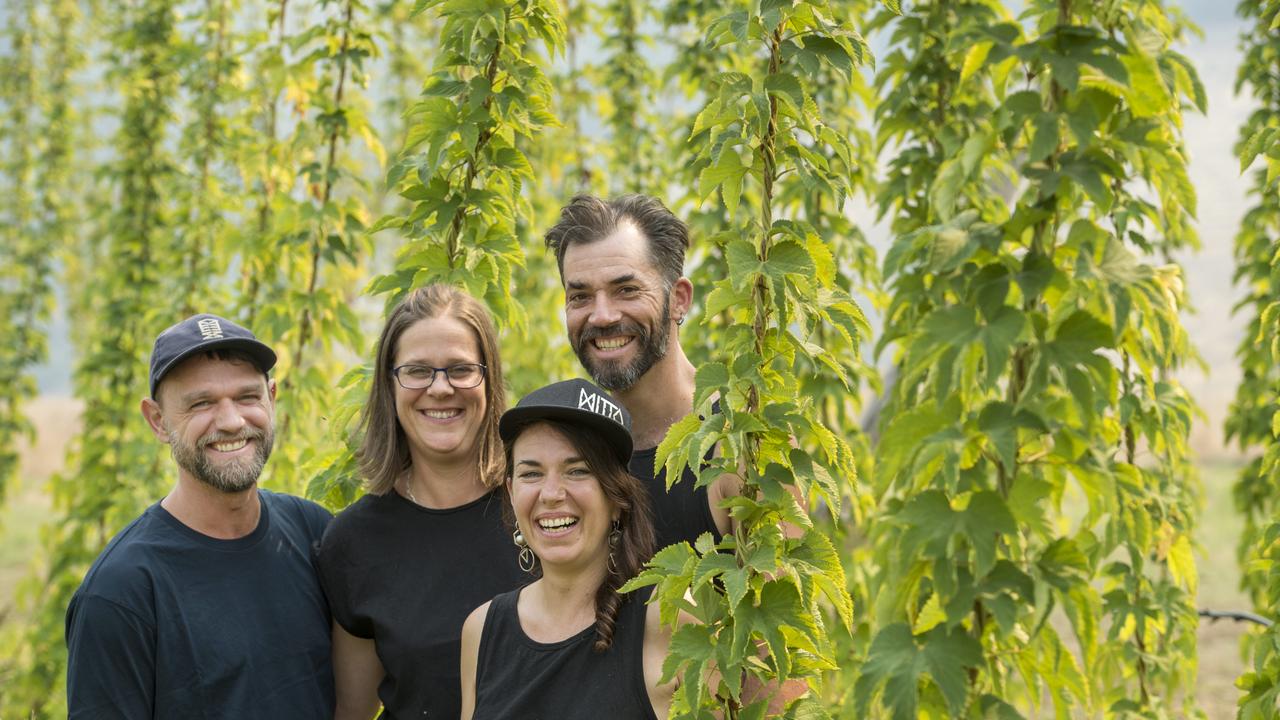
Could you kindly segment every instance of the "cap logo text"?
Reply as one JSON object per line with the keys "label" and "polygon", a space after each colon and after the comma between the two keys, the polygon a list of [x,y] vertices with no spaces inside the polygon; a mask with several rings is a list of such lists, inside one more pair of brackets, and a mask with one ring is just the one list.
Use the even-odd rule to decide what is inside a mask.
{"label": "cap logo text", "polygon": [[217,319],[211,318],[206,318],[198,321],[197,326],[203,339],[212,339],[224,337],[220,324]]}
{"label": "cap logo text", "polygon": [[600,394],[590,392],[581,387],[578,405],[578,409],[584,409],[603,416],[621,425],[625,425],[621,410],[618,406]]}

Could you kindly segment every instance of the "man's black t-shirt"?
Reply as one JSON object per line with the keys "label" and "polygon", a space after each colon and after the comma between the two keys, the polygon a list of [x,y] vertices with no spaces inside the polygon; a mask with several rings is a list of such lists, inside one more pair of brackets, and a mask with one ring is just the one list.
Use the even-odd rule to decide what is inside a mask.
{"label": "man's black t-shirt", "polygon": [[443,510],[423,508],[393,492],[383,495],[366,495],[338,515],[323,538],[319,555],[320,575],[336,621],[351,635],[374,640],[386,675],[377,692],[385,708],[382,718],[455,720],[460,714],[460,672],[461,626],[470,612],[492,598],[532,579],[517,567],[517,549],[503,521],[503,494],[495,490],[464,506]]}
{"label": "man's black t-shirt", "polygon": [[688,466],[668,492],[666,485],[666,469],[661,467],[655,476],[654,467],[657,447],[634,452],[629,463],[629,472],[644,484],[649,493],[654,520],[657,543],[655,547],[659,550],[672,544],[685,541],[692,545],[702,533],[707,532],[718,542],[721,536],[710,510],[706,487],[695,487],[697,476]]}
{"label": "man's black t-shirt", "polygon": [[261,513],[257,528],[247,536],[231,540],[214,539],[189,528],[156,503],[119,533],[94,563],[69,604],[66,619],[68,705],[70,718],[174,719],[217,718],[331,718],[333,699],[329,614],[312,562],[312,549],[331,517],[324,508],[300,498],[259,490]]}
{"label": "man's black t-shirt", "polygon": [[643,647],[647,600],[652,588],[643,588],[624,595],[616,617],[612,646],[601,654],[594,651],[595,625],[561,642],[541,643],[529,638],[520,625],[517,609],[519,590],[496,596],[488,609],[477,654],[475,720],[656,720],[643,675]]}

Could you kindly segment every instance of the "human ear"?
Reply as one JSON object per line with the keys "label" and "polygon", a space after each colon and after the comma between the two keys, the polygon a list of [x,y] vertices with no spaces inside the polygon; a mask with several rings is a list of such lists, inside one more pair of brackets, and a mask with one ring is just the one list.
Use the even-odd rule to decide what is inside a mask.
{"label": "human ear", "polygon": [[142,399],[140,407],[141,411],[149,426],[156,438],[165,443],[169,443],[169,434],[163,423],[163,413],[160,404],[155,400],[149,397]]}
{"label": "human ear", "polygon": [[671,291],[671,304],[674,318],[681,319],[686,318],[691,309],[694,290],[691,281],[685,277],[680,277],[673,285]]}

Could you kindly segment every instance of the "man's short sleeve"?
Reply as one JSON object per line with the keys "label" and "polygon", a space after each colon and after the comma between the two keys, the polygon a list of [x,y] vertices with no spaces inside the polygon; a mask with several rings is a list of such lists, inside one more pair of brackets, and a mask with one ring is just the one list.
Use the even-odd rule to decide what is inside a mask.
{"label": "man's short sleeve", "polygon": [[68,648],[67,688],[69,717],[86,719],[145,718],[152,716],[154,703],[156,638],[154,625],[123,606],[101,597],[76,594],[68,608],[66,620],[66,640]]}

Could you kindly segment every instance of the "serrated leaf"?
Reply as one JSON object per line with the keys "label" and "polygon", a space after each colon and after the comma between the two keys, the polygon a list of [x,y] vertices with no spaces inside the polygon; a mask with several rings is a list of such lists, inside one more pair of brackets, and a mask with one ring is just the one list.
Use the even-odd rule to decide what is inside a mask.
{"label": "serrated leaf", "polygon": [[833,720],[831,716],[819,700],[811,696],[806,696],[797,701],[789,708],[785,716],[786,720]]}
{"label": "serrated leaf", "polygon": [[701,419],[695,414],[691,413],[672,425],[667,434],[659,445],[655,455],[655,474],[658,469],[666,468],[667,491],[675,481],[680,478],[684,469],[689,463],[689,450],[685,446],[686,440],[701,426]]}
{"label": "serrated leaf", "polygon": [[1111,208],[1114,201],[1114,196],[1104,176],[1094,164],[1086,160],[1078,160],[1063,164],[1062,170],[1063,174],[1073,180],[1098,207],[1101,212],[1108,212]]}
{"label": "serrated leaf", "polygon": [[953,716],[960,716],[967,693],[967,670],[982,663],[982,649],[978,642],[966,634],[962,628],[952,631],[944,627],[935,628],[919,638],[914,637],[906,624],[897,623],[884,627],[874,639],[856,686],[857,713],[859,717],[869,717],[868,707],[871,695],[883,686],[883,700],[895,720],[918,720],[919,679],[926,674],[942,693]]}
{"label": "serrated leaf", "polygon": [[1152,277],[1152,271],[1150,267],[1142,263],[1125,247],[1123,243],[1109,236],[1105,246],[1103,258],[1098,266],[1099,275],[1112,282],[1124,285],[1132,284]]}
{"label": "serrated leaf", "polygon": [[946,620],[946,615],[939,603],[939,597],[937,593],[932,593],[917,615],[912,632],[917,635],[932,629]]}
{"label": "serrated leaf", "polygon": [[812,277],[815,271],[813,262],[805,248],[796,242],[788,240],[775,244],[769,248],[767,261],[763,264],[763,268],[769,276],[773,278],[776,283],[781,283],[786,275],[798,275],[804,277]]}
{"label": "serrated leaf", "polygon": [[811,51],[817,56],[823,59],[844,76],[849,78],[855,65],[855,58],[847,51],[843,45],[831,38],[820,35],[812,35],[802,39],[804,48]]}
{"label": "serrated leaf", "polygon": [[1055,113],[1042,113],[1035,119],[1033,137],[1027,152],[1027,161],[1034,162],[1042,160],[1057,150],[1060,140],[1058,117]]}
{"label": "serrated leaf", "polygon": [[1086,365],[1095,359],[1095,351],[1112,346],[1114,339],[1111,327],[1086,311],[1076,311],[1062,322],[1056,329],[1053,340],[1043,346],[1043,351],[1054,363],[1064,367],[1072,365]]}
{"label": "serrated leaf", "polygon": [[1179,534],[1170,547],[1167,559],[1168,568],[1174,580],[1194,597],[1198,588],[1198,575],[1192,546],[1188,536],[1184,534]]}
{"label": "serrated leaf", "polygon": [[974,44],[966,51],[962,65],[959,81],[962,85],[964,83],[981,69],[987,58],[994,44],[988,41]]}
{"label": "serrated leaf", "polygon": [[[715,644],[709,627],[696,623],[686,623],[677,628],[672,634],[668,651],[668,661],[673,667],[680,662],[691,662],[696,668],[712,660]],[[667,676],[666,667],[667,663],[664,663],[664,677]]]}
{"label": "serrated leaf", "polygon": [[797,115],[802,114],[807,96],[798,78],[788,73],[774,73],[767,76],[764,81],[764,89],[772,96],[788,104]]}
{"label": "serrated leaf", "polygon": [[707,317],[713,317],[729,309],[742,306],[750,301],[750,293],[741,291],[732,285],[717,284],[707,297],[704,312]]}
{"label": "serrated leaf", "polygon": [[733,287],[744,293],[752,285],[762,269],[755,247],[746,238],[737,238],[730,241],[725,248],[725,257]]}
{"label": "serrated leaf", "polygon": [[701,407],[709,395],[728,385],[730,377],[728,367],[721,362],[709,362],[702,365],[695,371],[695,407]]}

